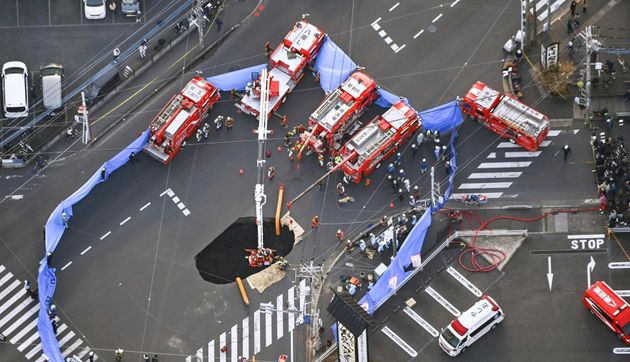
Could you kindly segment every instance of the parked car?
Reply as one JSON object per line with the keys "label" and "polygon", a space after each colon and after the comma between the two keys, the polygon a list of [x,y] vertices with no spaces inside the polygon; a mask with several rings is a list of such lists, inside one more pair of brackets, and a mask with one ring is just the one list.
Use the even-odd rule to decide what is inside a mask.
{"label": "parked car", "polygon": [[43,105],[47,110],[55,110],[62,107],[62,82],[64,74],[64,69],[63,65],[52,63],[40,68],[40,75],[42,83]]}
{"label": "parked car", "polygon": [[86,19],[102,19],[106,17],[106,7],[105,0],[83,0],[84,4],[84,10]]}
{"label": "parked car", "polygon": [[28,94],[29,90],[28,81],[28,71],[26,66],[23,62],[15,61],[4,63],[1,74],[3,94],[3,107],[4,113],[7,118],[16,118],[28,116],[29,105],[28,102]]}
{"label": "parked car", "polygon": [[121,9],[122,13],[126,16],[135,16],[140,15],[140,7],[139,0],[122,0],[121,5]]}

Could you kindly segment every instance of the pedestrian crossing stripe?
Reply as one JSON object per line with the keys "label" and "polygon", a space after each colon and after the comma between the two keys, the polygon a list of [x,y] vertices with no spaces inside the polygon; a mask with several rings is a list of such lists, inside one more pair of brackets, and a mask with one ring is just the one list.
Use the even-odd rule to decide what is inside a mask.
{"label": "pedestrian crossing stripe", "polygon": [[[37,328],[40,304],[28,294],[25,289],[19,287],[23,282],[15,277],[4,265],[0,265],[0,321],[0,333],[6,337],[6,341],[15,347],[28,360],[36,362],[49,361],[43,351]],[[57,338],[64,336],[59,342],[61,354],[65,357],[76,357],[80,359],[91,351],[90,347],[84,345],[84,341],[68,328],[66,324],[62,322],[57,329]],[[98,355],[94,355],[94,360],[98,359]],[[82,350],[76,353],[83,346]]]}

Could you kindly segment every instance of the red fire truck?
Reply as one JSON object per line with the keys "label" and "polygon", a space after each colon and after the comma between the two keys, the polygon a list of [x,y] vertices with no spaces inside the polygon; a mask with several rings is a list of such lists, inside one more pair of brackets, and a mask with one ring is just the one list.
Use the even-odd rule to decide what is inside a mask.
{"label": "red fire truck", "polygon": [[618,337],[623,342],[630,345],[630,305],[603,281],[597,281],[586,291],[581,301],[587,309],[605,323]]}
{"label": "red fire truck", "polygon": [[383,114],[374,118],[353,136],[348,142],[344,144],[339,153],[342,158],[347,160],[342,166],[344,174],[349,176],[356,183],[360,182],[363,176],[369,175],[379,163],[391,156],[398,148],[404,142],[421,126],[421,121],[415,111],[402,101],[398,101]]}
{"label": "red fire truck", "polygon": [[549,121],[548,117],[510,96],[502,94],[481,82],[477,81],[462,100],[461,107],[463,112],[503,138],[507,138],[526,149],[534,152],[545,139],[549,131]]}
{"label": "red fire truck", "polygon": [[[323,43],[325,33],[305,20],[301,20],[295,24],[293,28],[285,37],[283,43],[279,44],[269,57],[269,76],[270,80],[269,91],[269,103],[267,119],[276,111],[285,100],[287,96],[302,78],[307,65],[313,63]],[[243,96],[236,106],[245,113],[258,117],[260,106],[260,79],[248,85]]]}
{"label": "red fire truck", "polygon": [[219,90],[205,79],[200,77],[194,77],[179,94],[175,95],[171,99],[150,124],[150,139],[143,149],[150,155],[167,165],[185,144],[187,139],[197,131],[210,110],[220,98]]}
{"label": "red fire truck", "polygon": [[360,125],[355,122],[370,104],[378,98],[378,91],[376,82],[368,75],[361,71],[356,71],[334,91],[328,95],[320,105],[311,115],[308,122],[311,131],[300,134],[302,148],[298,153],[298,158],[304,148],[308,148],[320,154],[329,149],[331,156],[335,154],[341,146],[342,137],[347,134],[352,134]]}

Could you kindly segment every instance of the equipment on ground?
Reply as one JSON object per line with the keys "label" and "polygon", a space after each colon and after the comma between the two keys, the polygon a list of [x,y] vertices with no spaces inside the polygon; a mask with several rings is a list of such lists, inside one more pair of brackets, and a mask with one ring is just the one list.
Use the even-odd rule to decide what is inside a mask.
{"label": "equipment on ground", "polygon": [[185,145],[187,139],[197,131],[216,102],[220,100],[220,94],[217,88],[202,77],[193,77],[179,94],[175,95],[171,99],[152,121],[150,125],[150,139],[144,147],[144,151],[164,164],[168,164],[171,160]]}
{"label": "equipment on ground", "polygon": [[498,91],[492,89],[482,82],[477,81],[461,101],[461,108],[464,113],[501,137],[506,138],[532,152],[537,150],[540,145],[545,139],[549,131],[549,121],[548,117],[508,95],[502,94]]}
{"label": "equipment on ground", "polygon": [[389,157],[398,150],[401,145],[421,126],[421,121],[415,111],[401,100],[392,105],[385,113],[374,118],[354,135],[348,142],[344,144],[339,152],[340,157],[349,160],[342,165],[343,173],[358,184],[363,177],[369,175],[381,162]]}
{"label": "equipment on ground", "polygon": [[462,203],[463,203],[468,206],[472,206],[487,203],[488,199],[487,195],[479,194],[464,194],[461,199]]}
{"label": "equipment on ground", "polygon": [[298,160],[301,156],[301,152],[306,148],[321,154],[329,150],[330,156],[334,156],[339,150],[345,137],[351,136],[360,126],[357,121],[368,106],[378,98],[378,88],[376,82],[364,72],[357,70],[344,81],[339,87],[329,94],[309,118],[310,131],[300,134],[301,147],[298,153]]}
{"label": "equipment on ground", "polygon": [[[269,77],[269,105],[265,113],[267,121],[286,99],[287,96],[302,78],[308,65],[313,64],[324,40],[325,33],[315,26],[302,19],[296,23],[291,31],[285,36],[284,41],[270,54],[268,67]],[[258,78],[246,86],[245,93],[235,106],[246,113],[258,117],[260,113],[261,80]]]}

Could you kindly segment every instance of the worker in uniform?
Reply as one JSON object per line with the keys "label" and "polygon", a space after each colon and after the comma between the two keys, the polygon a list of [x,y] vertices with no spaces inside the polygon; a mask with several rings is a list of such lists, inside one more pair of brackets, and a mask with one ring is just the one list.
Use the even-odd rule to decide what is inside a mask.
{"label": "worker in uniform", "polygon": [[349,183],[351,179],[349,175],[344,174],[343,178],[343,182],[347,184],[349,184]]}
{"label": "worker in uniform", "polygon": [[421,172],[424,173],[426,172],[428,168],[428,164],[426,158],[423,158],[420,164]]}
{"label": "worker in uniform", "polygon": [[274,167],[272,166],[273,167],[269,167],[267,176],[269,180],[273,180],[276,175],[276,171]]}
{"label": "worker in uniform", "polygon": [[353,247],[353,243],[352,242],[349,238],[346,242],[346,250],[347,252],[351,252]]}
{"label": "worker in uniform", "polygon": [[114,351],[115,359],[117,361],[122,361],[124,350],[120,348],[119,348]]}
{"label": "worker in uniform", "polygon": [[413,194],[416,199],[419,199],[421,195],[420,194],[419,188],[418,185],[415,185],[413,188],[414,192]]}
{"label": "worker in uniform", "polygon": [[441,160],[440,159],[441,150],[442,150],[440,146],[438,145],[437,144],[434,148],[435,156],[437,161]]}
{"label": "worker in uniform", "polygon": [[392,179],[392,183],[391,185],[394,193],[396,193],[396,191],[398,188],[399,183],[397,179]]}
{"label": "worker in uniform", "polygon": [[288,154],[290,162],[291,160],[292,162],[295,158],[295,154],[296,150],[295,151],[295,146],[294,146],[290,148]]}
{"label": "worker in uniform", "polygon": [[402,157],[400,152],[397,152],[396,155],[395,163],[398,167],[399,166],[401,165]]}
{"label": "worker in uniform", "polygon": [[362,238],[359,242],[359,246],[362,254],[365,254],[367,249],[367,246],[364,240]]}
{"label": "worker in uniform", "polygon": [[412,143],[411,146],[412,158],[415,158],[417,154],[418,150],[416,144]]}
{"label": "worker in uniform", "polygon": [[409,205],[411,209],[415,209],[416,207],[416,200],[414,196],[410,194]]}
{"label": "worker in uniform", "polygon": [[395,172],[395,168],[393,164],[394,163],[390,163],[387,168],[387,173],[391,175],[392,174]]}
{"label": "worker in uniform", "polygon": [[417,138],[417,145],[420,146],[421,146],[424,141],[424,134],[423,132],[419,132]]}
{"label": "worker in uniform", "polygon": [[341,156],[337,155],[334,160],[335,164],[337,165],[343,161],[341,160],[343,160]]}
{"label": "worker in uniform", "polygon": [[449,175],[451,171],[451,168],[450,161],[446,161],[445,164],[445,171],[447,175]]}
{"label": "worker in uniform", "polygon": [[284,257],[280,257],[280,261],[279,266],[281,271],[285,271],[288,266],[288,262]]}
{"label": "worker in uniform", "polygon": [[266,57],[269,57],[272,51],[272,49],[268,40],[265,44],[264,49],[264,50]]}
{"label": "worker in uniform", "polygon": [[441,148],[441,157],[442,161],[446,161],[447,155],[447,146],[445,145],[444,144]]}
{"label": "worker in uniform", "polygon": [[325,164],[324,163],[324,158],[323,154],[319,153],[318,156],[318,163],[320,167],[320,168],[324,168]]}
{"label": "worker in uniform", "polygon": [[195,137],[197,141],[197,142],[201,142],[203,138],[204,134],[203,135],[203,130],[201,129],[197,129],[197,131]]}
{"label": "worker in uniform", "polygon": [[336,187],[336,191],[339,196],[342,197],[346,195],[345,189],[344,185],[340,182],[339,182]]}
{"label": "worker in uniform", "polygon": [[228,116],[226,120],[226,129],[231,131],[234,125],[235,121],[232,117]]}
{"label": "worker in uniform", "polygon": [[401,202],[404,200],[404,193],[402,188],[399,188],[398,191],[398,197]]}
{"label": "worker in uniform", "polygon": [[408,178],[406,178],[403,180],[403,184],[408,194],[409,193],[411,192],[411,188],[410,181]]}
{"label": "worker in uniform", "polygon": [[429,129],[427,129],[426,133],[426,137],[427,141],[431,140],[433,136],[432,133],[433,132]]}
{"label": "worker in uniform", "polygon": [[203,127],[202,128],[203,135],[204,139],[207,139],[209,135],[210,127],[211,126],[207,123],[204,123]]}
{"label": "worker in uniform", "polygon": [[320,223],[319,216],[316,215],[312,217],[311,224],[311,228],[314,229],[318,227]]}
{"label": "worker in uniform", "polygon": [[336,232],[336,236],[338,239],[340,241],[344,239],[345,233],[340,229],[339,228]]}
{"label": "worker in uniform", "polygon": [[221,115],[220,115],[216,117],[214,121],[216,130],[219,130],[223,125],[224,117]]}
{"label": "worker in uniform", "polygon": [[289,134],[287,134],[289,133],[285,134],[284,139],[284,145],[285,147],[289,147],[291,144],[291,142]]}
{"label": "worker in uniform", "polygon": [[434,131],[433,135],[434,139],[434,142],[439,143],[439,131],[435,130],[437,131]]}
{"label": "worker in uniform", "polygon": [[399,182],[403,182],[406,176],[406,174],[404,170],[405,169],[400,169],[399,171],[398,180]]}

